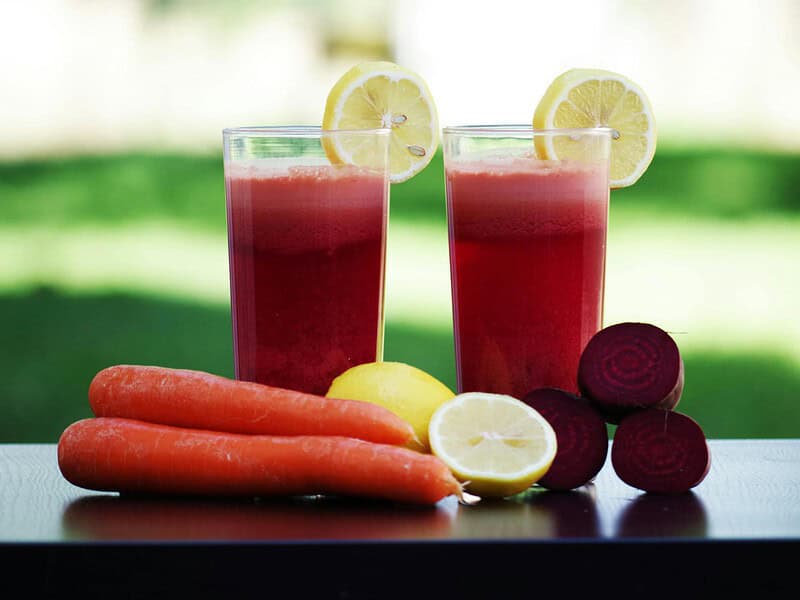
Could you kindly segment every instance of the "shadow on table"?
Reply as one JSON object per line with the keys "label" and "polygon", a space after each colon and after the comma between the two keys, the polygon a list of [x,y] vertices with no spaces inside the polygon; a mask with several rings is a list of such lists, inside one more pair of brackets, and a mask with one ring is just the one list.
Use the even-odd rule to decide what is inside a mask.
{"label": "shadow on table", "polygon": [[441,503],[434,507],[408,506],[385,502],[325,497],[309,497],[290,499],[240,499],[161,497],[116,495],[89,495],[73,500],[63,511],[61,525],[67,539],[96,541],[131,540],[391,540],[437,538],[448,537],[456,510],[455,503]]}

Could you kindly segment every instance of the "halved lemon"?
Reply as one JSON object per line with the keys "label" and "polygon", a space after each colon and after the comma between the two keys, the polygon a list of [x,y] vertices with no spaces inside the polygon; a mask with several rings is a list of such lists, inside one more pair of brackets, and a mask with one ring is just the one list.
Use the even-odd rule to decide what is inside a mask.
{"label": "halved lemon", "polygon": [[[358,64],[346,72],[333,87],[328,95],[323,121],[323,129],[360,129],[391,128],[390,155],[390,181],[395,184],[409,179],[430,163],[438,147],[439,139],[438,115],[432,96],[425,81],[416,73],[390,62],[378,61]],[[363,147],[363,137],[332,136],[322,139],[326,153],[332,163],[364,165],[370,159]]]}
{"label": "halved lemon", "polygon": [[434,412],[429,425],[429,438],[432,452],[448,465],[458,479],[463,482],[468,493],[483,497],[506,497],[524,491],[544,476],[555,458],[557,447],[555,432],[540,413],[512,396],[477,392],[461,393],[442,405]]}
{"label": "halved lemon", "polygon": [[[653,158],[656,146],[656,126],[650,102],[641,87],[624,76],[610,71],[591,69],[572,69],[558,76],[550,85],[536,108],[532,125],[536,129],[607,127],[612,129],[610,168],[610,184],[612,188],[627,187],[636,182],[646,170]],[[570,158],[574,152],[581,152],[582,145],[571,142],[568,136],[536,138],[537,149],[543,158],[558,159]]]}

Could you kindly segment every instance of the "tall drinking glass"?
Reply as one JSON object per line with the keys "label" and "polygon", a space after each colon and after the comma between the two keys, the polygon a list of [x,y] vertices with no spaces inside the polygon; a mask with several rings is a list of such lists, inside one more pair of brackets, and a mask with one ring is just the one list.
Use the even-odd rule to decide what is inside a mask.
{"label": "tall drinking glass", "polygon": [[[354,365],[382,359],[384,270],[389,197],[388,150],[390,130],[324,131],[314,127],[252,127],[223,130],[232,317],[236,378],[323,395],[334,377]],[[368,166],[331,164],[323,146],[335,147],[343,142],[358,146],[360,155],[370,157]]]}
{"label": "tall drinking glass", "polygon": [[[556,387],[576,393],[578,361],[583,348],[602,325],[606,239],[609,192],[609,157],[611,129],[585,129],[537,131],[524,126],[469,126],[445,128],[443,134],[458,391],[481,391],[507,394],[520,398],[537,387]],[[571,157],[546,161],[536,156],[556,156]]]}

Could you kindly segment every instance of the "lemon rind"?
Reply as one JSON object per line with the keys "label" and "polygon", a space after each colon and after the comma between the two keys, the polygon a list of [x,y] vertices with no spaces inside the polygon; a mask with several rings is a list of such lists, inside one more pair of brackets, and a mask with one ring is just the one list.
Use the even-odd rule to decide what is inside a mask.
{"label": "lemon rind", "polygon": [[[481,392],[473,392],[458,395],[440,406],[432,416],[429,426],[429,441],[432,452],[445,462],[460,481],[468,481],[467,490],[478,495],[482,493],[490,495],[509,495],[530,486],[542,477],[553,462],[557,448],[557,442],[555,432],[546,420],[537,411],[513,397],[496,394],[485,394]],[[502,473],[473,469],[465,465],[443,449],[439,443],[439,437],[436,433],[445,414],[458,405],[463,405],[468,399],[487,395],[492,396],[493,401],[513,403],[532,416],[542,427],[546,444],[544,458],[524,469],[514,472]]]}
{"label": "lemon rind", "polygon": [[[348,81],[348,71],[332,88],[330,95],[335,94],[336,103],[331,107],[327,106],[323,120],[323,129],[335,130],[337,125],[342,120],[345,100],[351,96],[355,90],[369,80],[382,75],[394,83],[405,79],[410,82],[420,91],[420,96],[431,110],[431,143],[425,147],[425,158],[421,160],[413,160],[410,168],[398,173],[389,173],[390,183],[400,183],[409,179],[421,171],[431,162],[439,145],[438,112],[431,93],[425,81],[417,75],[392,63],[382,61],[377,63],[366,63],[374,65],[384,65],[380,69],[359,65],[352,69],[352,81]],[[333,164],[355,164],[351,153],[343,148],[335,137],[323,145],[327,155]],[[387,127],[384,123],[376,123],[375,127]],[[341,85],[341,91],[336,89]]]}
{"label": "lemon rind", "polygon": [[[555,129],[553,121],[557,108],[565,101],[569,101],[568,95],[576,87],[590,80],[619,82],[628,90],[633,92],[642,100],[642,113],[647,119],[649,126],[646,132],[640,135],[647,140],[646,151],[631,172],[625,177],[610,180],[610,187],[614,189],[632,186],[645,172],[654,158],[657,140],[657,128],[650,101],[643,88],[622,74],[600,69],[571,69],[555,79],[548,88],[540,101],[539,106],[547,106],[548,110],[541,119],[538,105],[534,115],[533,126],[538,129]],[[550,138],[537,139],[537,148],[542,155],[541,158],[557,159],[558,157]],[[604,127],[610,126],[606,123],[587,123],[586,126]]]}

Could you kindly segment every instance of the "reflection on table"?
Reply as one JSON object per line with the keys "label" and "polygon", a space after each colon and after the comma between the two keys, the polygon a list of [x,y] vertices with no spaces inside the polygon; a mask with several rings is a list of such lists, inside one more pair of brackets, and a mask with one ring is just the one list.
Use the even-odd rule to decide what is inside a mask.
{"label": "reflection on table", "polygon": [[66,506],[61,521],[64,537],[75,540],[311,540],[512,539],[516,538],[539,539],[626,537],[705,537],[708,529],[705,506],[694,492],[672,496],[642,494],[627,502],[620,510],[599,510],[594,484],[569,492],[553,492],[534,487],[526,493],[502,500],[482,500],[472,505],[460,504],[452,497],[433,507],[404,506],[391,503],[316,496],[286,499],[223,499],[110,495],[88,495],[77,498]]}
{"label": "reflection on table", "polygon": [[425,507],[399,506],[386,503],[334,498],[310,497],[274,500],[246,499],[171,498],[121,495],[92,495],[78,498],[67,505],[62,517],[62,525],[66,537],[73,539],[104,540],[146,539],[153,540],[250,540],[265,539],[298,540],[352,539],[357,540],[423,538],[447,536],[455,516],[447,506]]}

